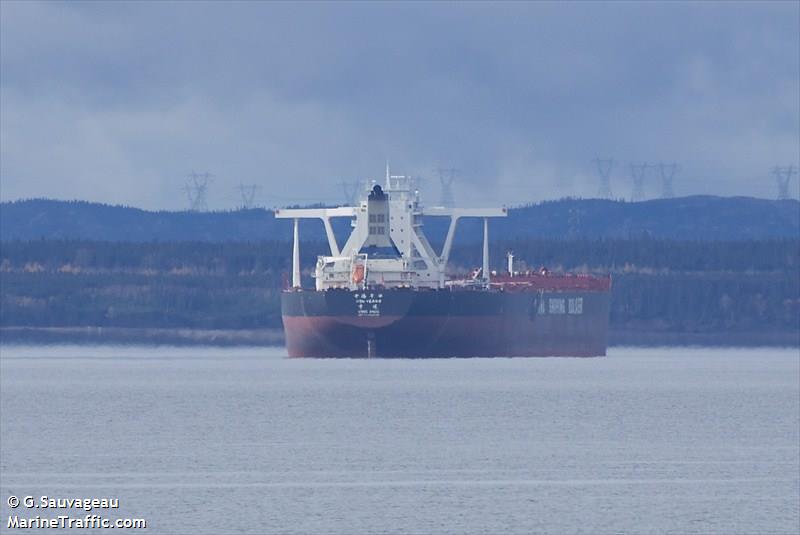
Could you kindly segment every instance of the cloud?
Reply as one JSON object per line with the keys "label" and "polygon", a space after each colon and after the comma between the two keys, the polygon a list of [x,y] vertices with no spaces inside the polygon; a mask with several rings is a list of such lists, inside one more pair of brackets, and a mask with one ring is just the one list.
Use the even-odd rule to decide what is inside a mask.
{"label": "cloud", "polygon": [[[458,198],[465,203],[513,203],[572,195],[592,196],[598,189],[591,158],[610,155],[620,162],[611,179],[616,194],[629,193],[629,161],[677,161],[681,167],[675,181],[676,192],[774,196],[771,166],[797,164],[800,159],[800,7],[795,3],[490,3],[185,3],[3,2],[0,10],[0,196],[3,200],[36,196],[89,199],[158,208],[179,208],[187,204],[180,188],[191,169],[210,171],[217,176],[208,193],[212,208],[234,207],[238,182],[261,184],[261,204],[341,200],[338,181],[381,176],[387,158],[398,172],[426,176],[427,192],[439,200],[434,166],[461,168]],[[657,174],[650,173],[648,191],[658,195]]]}

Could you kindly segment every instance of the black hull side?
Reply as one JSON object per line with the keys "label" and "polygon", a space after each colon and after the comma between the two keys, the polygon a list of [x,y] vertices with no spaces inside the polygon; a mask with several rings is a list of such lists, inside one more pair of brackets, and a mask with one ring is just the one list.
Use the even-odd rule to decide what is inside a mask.
{"label": "black hull side", "polygon": [[282,313],[289,357],[410,358],[534,356],[602,356],[606,353],[609,305],[609,292],[527,292],[424,290],[393,289],[351,292],[347,290],[311,291],[290,291],[282,293]]}

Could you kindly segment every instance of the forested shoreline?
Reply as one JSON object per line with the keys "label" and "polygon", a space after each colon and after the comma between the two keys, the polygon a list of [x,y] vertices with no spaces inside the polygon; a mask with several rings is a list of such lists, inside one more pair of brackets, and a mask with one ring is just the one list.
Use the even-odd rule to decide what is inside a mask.
{"label": "forested shoreline", "polygon": [[[279,296],[290,268],[291,244],[280,241],[253,243],[205,243],[201,242],[137,243],[55,240],[0,242],[0,324],[3,340],[30,339],[38,335],[50,342],[84,333],[83,328],[119,333],[128,342],[160,328],[153,340],[180,340],[163,330],[219,331],[221,339],[235,343],[235,332],[250,333],[250,341],[275,340],[280,328]],[[546,266],[553,270],[612,274],[611,336],[623,341],[650,340],[654,343],[722,343],[735,337],[741,345],[749,340],[784,345],[797,342],[800,331],[800,240],[769,240],[726,242],[698,242],[645,239],[633,240],[493,240],[492,266],[504,266],[505,251],[514,250],[520,268]],[[454,247],[452,262],[453,271],[466,271],[480,262],[480,244]],[[313,286],[309,271],[316,256],[327,249],[322,242],[301,243],[304,285]]]}

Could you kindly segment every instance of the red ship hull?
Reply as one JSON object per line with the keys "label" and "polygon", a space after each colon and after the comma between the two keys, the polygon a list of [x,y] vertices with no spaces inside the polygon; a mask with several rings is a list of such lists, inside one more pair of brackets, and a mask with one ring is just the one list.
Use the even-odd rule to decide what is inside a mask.
{"label": "red ship hull", "polygon": [[400,358],[472,357],[561,356],[589,357],[606,355],[609,295],[607,290],[540,291],[412,290],[373,290],[353,291],[345,290],[311,291],[291,291],[283,293],[282,308],[289,357]]}

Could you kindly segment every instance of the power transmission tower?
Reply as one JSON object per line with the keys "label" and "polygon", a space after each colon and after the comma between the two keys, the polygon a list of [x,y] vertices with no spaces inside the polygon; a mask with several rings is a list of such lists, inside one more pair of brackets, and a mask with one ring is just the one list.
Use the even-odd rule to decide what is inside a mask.
{"label": "power transmission tower", "polygon": [[798,173],[791,165],[787,167],[779,167],[777,166],[773,168],[773,173],[775,176],[778,188],[778,200],[786,200],[790,198],[790,189],[789,187],[792,175]]}
{"label": "power transmission tower", "polygon": [[259,188],[259,186],[255,184],[240,184],[237,189],[239,190],[241,197],[242,202],[241,207],[242,209],[247,210],[254,208],[254,202],[256,194]]}
{"label": "power transmission tower", "polygon": [[605,159],[596,158],[592,161],[596,163],[598,172],[600,177],[600,185],[598,193],[600,198],[613,198],[610,182],[610,175],[613,168],[614,162],[613,158]]}
{"label": "power transmission tower", "polygon": [[190,204],[190,211],[208,211],[208,206],[206,201],[207,189],[214,176],[207,172],[203,173],[197,173],[193,171],[188,175],[187,182],[183,189],[186,193]]}
{"label": "power transmission tower", "polygon": [[659,163],[659,167],[662,180],[662,198],[670,198],[674,197],[673,180],[678,168],[677,164],[673,162],[672,164]]}
{"label": "power transmission tower", "polygon": [[343,181],[339,183],[342,187],[345,200],[346,206],[354,206],[359,199],[359,195],[363,187],[364,181]]}
{"label": "power transmission tower", "polygon": [[438,168],[434,170],[438,173],[441,186],[441,197],[440,202],[443,207],[454,207],[455,204],[452,185],[459,170],[452,168]]}
{"label": "power transmission tower", "polygon": [[630,168],[633,184],[631,199],[633,202],[642,201],[644,198],[644,180],[646,171],[649,166],[647,163],[635,164],[631,162]]}

